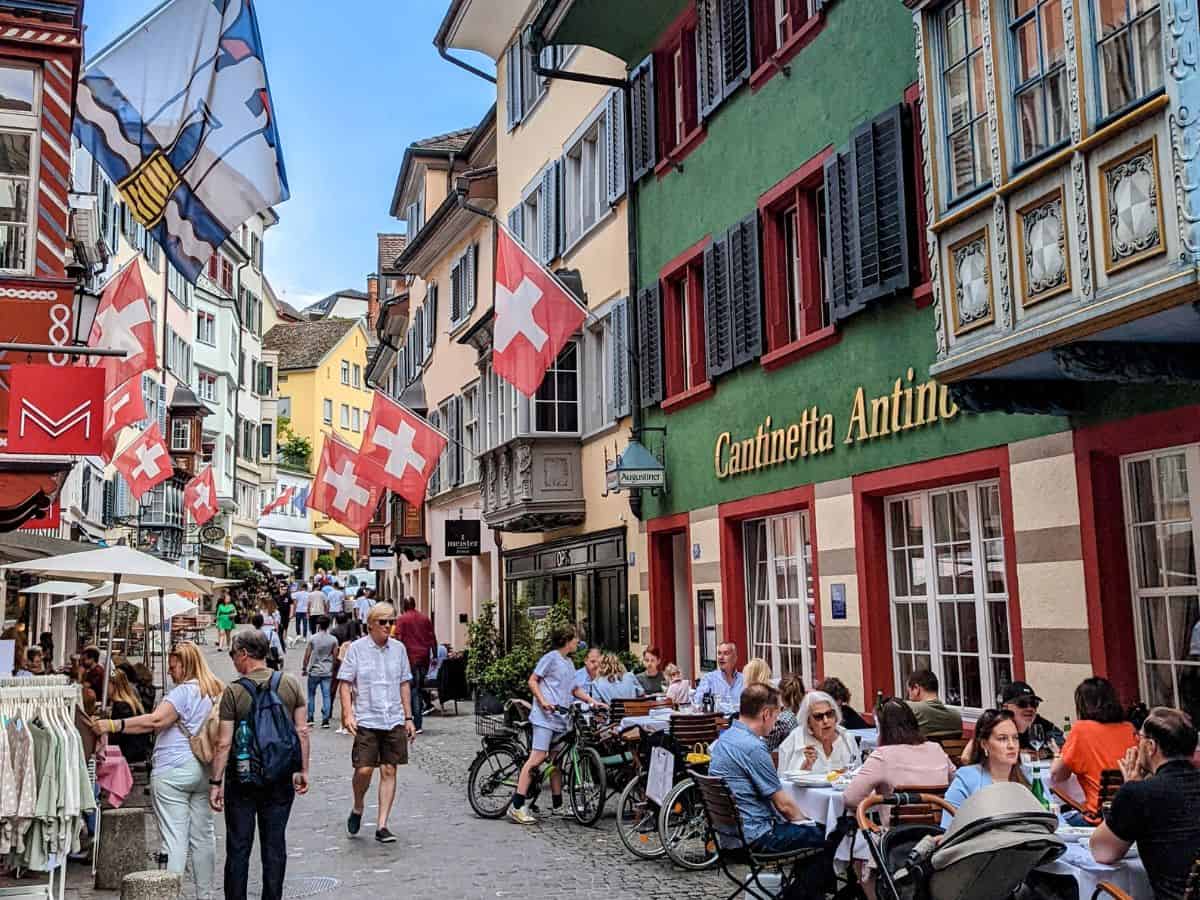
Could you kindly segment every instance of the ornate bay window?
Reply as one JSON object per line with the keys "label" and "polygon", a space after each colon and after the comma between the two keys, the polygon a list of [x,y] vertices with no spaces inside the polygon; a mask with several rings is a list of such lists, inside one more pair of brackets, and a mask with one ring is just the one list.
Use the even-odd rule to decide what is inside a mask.
{"label": "ornate bay window", "polygon": [[987,118],[985,58],[983,50],[983,24],[979,0],[954,0],[940,14],[941,47],[941,64],[947,169],[950,175],[951,197],[957,199],[988,183],[992,177]]}
{"label": "ornate bay window", "polygon": [[1107,118],[1127,108],[1163,87],[1163,62],[1159,0],[1094,0],[1095,28],[1101,118]]}
{"label": "ornate bay window", "polygon": [[1026,161],[1064,142],[1069,137],[1068,116],[1068,92],[1063,27],[1062,0],[1010,0],[1010,32],[1013,102],[1020,161]]}

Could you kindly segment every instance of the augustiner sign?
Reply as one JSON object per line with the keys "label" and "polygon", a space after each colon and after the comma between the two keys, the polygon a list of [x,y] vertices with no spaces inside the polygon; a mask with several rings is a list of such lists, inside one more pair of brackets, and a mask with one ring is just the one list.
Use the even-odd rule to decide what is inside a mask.
{"label": "augustiner sign", "polygon": [[822,412],[817,405],[804,409],[793,422],[776,424],[768,415],[751,436],[738,437],[727,431],[717,436],[714,449],[714,467],[717,478],[722,479],[832,452],[838,440],[847,445],[859,444],[955,418],[959,412],[957,405],[950,399],[946,388],[931,379],[920,384],[913,385],[914,370],[910,367],[903,378],[897,378],[890,392],[868,398],[862,385],[857,388],[850,403],[848,426],[842,433],[832,413]]}

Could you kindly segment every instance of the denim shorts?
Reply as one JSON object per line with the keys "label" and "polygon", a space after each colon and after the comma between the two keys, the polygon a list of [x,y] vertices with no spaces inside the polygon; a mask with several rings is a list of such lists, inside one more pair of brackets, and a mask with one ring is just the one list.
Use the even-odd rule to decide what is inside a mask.
{"label": "denim shorts", "polygon": [[567,733],[558,731],[538,725],[533,725],[532,742],[532,749],[536,751],[548,752],[553,744],[561,743]]}

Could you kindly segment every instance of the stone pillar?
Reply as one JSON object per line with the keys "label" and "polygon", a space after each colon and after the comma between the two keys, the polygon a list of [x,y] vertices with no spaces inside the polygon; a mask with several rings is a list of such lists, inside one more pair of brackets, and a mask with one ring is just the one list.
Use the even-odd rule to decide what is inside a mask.
{"label": "stone pillar", "polygon": [[172,900],[182,895],[182,874],[156,870],[131,872],[124,877],[121,884],[121,900]]}
{"label": "stone pillar", "polygon": [[126,875],[143,870],[150,860],[146,837],[145,811],[140,808],[122,808],[113,810],[103,810],[94,886],[96,890],[118,891],[122,889],[122,883]]}

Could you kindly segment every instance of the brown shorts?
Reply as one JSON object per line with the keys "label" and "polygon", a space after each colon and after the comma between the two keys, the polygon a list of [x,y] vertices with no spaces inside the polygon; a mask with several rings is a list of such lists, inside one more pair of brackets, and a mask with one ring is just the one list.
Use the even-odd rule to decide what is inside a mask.
{"label": "brown shorts", "polygon": [[352,747],[352,765],[356,768],[375,768],[381,765],[405,765],[408,761],[408,739],[405,727],[402,723],[390,730],[359,728]]}

